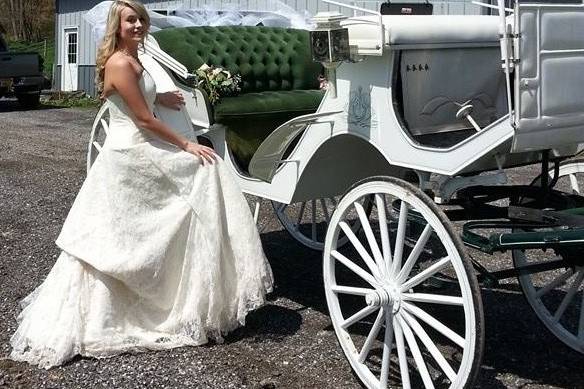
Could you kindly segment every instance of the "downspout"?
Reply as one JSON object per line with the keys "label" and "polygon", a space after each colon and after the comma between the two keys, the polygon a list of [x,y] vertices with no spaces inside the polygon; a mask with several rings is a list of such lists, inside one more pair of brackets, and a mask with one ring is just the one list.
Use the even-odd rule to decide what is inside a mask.
{"label": "downspout", "polygon": [[52,90],[60,90],[60,83],[56,86],[57,75],[57,71],[59,63],[59,56],[60,52],[59,48],[60,48],[58,37],[59,37],[59,28],[58,20],[60,12],[60,4],[59,0],[55,0],[55,22],[54,55],[52,74]]}

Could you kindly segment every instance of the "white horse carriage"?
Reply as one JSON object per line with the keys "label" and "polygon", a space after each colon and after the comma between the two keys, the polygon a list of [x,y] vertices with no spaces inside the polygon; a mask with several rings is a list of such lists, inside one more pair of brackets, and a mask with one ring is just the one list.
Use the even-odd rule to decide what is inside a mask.
{"label": "white horse carriage", "polygon": [[[156,115],[182,133],[206,138],[230,166],[244,192],[272,201],[276,212],[286,229],[299,241],[312,248],[323,250],[323,274],[329,311],[340,345],[357,376],[367,388],[407,387],[472,387],[480,366],[484,341],[484,321],[478,280],[489,282],[516,276],[529,303],[549,330],[569,347],[584,354],[584,298],[583,221],[577,176],[584,165],[575,158],[584,139],[584,17],[583,4],[516,4],[512,11],[499,6],[500,16],[445,16],[387,15],[325,0],[331,3],[363,12],[365,16],[344,17],[336,12],[316,15],[317,28],[311,32],[312,56],[328,70],[329,87],[316,112],[297,116],[278,126],[258,147],[244,172],[234,160],[222,125],[215,123],[203,92],[177,83],[177,78],[190,76],[186,67],[161,49],[153,38],[148,40],[142,62],[155,79],[159,92],[181,89],[187,102],[181,113],[157,107]],[[509,250],[514,255],[512,269],[490,273],[466,255],[464,244],[488,253]],[[541,162],[542,174],[530,185],[507,185],[505,168]],[[107,106],[102,107],[95,121],[89,146],[88,170],[96,156],[107,130]],[[452,222],[465,220],[461,235]],[[559,186],[564,178],[571,180],[564,187]]]}

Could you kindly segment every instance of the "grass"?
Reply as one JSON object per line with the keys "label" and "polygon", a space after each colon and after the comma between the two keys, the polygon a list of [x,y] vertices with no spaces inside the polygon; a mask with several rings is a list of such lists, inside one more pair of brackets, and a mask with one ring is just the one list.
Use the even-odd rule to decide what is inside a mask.
{"label": "grass", "polygon": [[55,47],[54,40],[48,40],[44,41],[36,42],[14,41],[8,41],[8,49],[12,52],[36,52],[40,54],[43,59],[43,73],[48,79],[52,79],[53,63],[54,65]]}
{"label": "grass", "polygon": [[47,100],[43,99],[42,102],[44,106],[64,107],[68,108],[72,107],[81,108],[96,108],[100,106],[101,102],[100,100],[87,95],[83,92],[78,91],[74,92],[68,92],[58,91],[51,94]]}

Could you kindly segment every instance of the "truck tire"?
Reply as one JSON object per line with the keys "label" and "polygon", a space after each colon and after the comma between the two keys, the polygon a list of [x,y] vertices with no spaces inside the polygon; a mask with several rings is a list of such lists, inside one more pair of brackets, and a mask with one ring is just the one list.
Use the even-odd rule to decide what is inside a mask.
{"label": "truck tire", "polygon": [[33,94],[24,94],[18,95],[16,96],[20,105],[25,108],[30,109],[35,108],[39,105],[40,99],[40,93],[35,93]]}

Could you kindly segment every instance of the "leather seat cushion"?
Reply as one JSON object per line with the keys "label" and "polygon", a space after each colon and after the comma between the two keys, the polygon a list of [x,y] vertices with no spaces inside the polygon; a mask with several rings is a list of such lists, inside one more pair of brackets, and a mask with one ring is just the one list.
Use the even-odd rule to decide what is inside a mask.
{"label": "leather seat cushion", "polygon": [[214,118],[216,122],[221,123],[243,120],[253,120],[258,118],[258,116],[268,116],[276,118],[293,114],[297,116],[309,113],[315,112],[319,105],[324,94],[322,90],[294,90],[290,91],[270,91],[246,94],[232,97],[223,97],[214,108]]}

